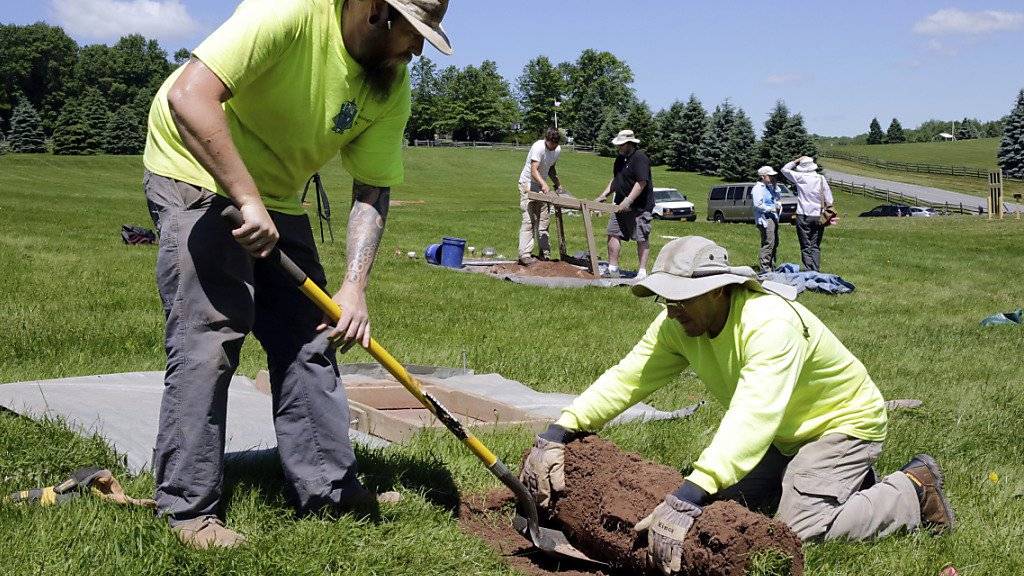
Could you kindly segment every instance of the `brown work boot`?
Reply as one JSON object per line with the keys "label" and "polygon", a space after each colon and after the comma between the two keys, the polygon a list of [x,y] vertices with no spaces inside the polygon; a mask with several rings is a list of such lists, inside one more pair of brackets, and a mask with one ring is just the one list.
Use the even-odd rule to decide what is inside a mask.
{"label": "brown work boot", "polygon": [[188,547],[203,550],[210,548],[233,548],[246,542],[245,537],[233,530],[226,528],[223,522],[215,516],[206,516],[172,525],[172,530],[178,538],[181,543]]}
{"label": "brown work boot", "polygon": [[927,454],[917,454],[900,470],[905,473],[917,489],[921,507],[921,521],[935,533],[954,529],[956,522],[952,508],[944,493],[943,486],[943,476],[939,467],[934,458]]}

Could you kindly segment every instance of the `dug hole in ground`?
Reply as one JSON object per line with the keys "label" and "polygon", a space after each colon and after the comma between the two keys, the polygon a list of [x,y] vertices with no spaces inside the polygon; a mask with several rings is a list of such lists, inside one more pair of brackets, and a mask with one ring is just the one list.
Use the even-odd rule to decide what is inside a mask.
{"label": "dug hole in ground", "polygon": [[[646,534],[636,534],[632,527],[683,482],[682,474],[675,469],[648,461],[635,454],[625,453],[612,443],[597,436],[588,436],[567,444],[565,452],[566,491],[557,501],[548,526],[562,530],[572,544],[592,558],[605,562],[609,566],[598,569],[588,565],[552,558],[537,550],[510,526],[515,501],[508,490],[501,489],[466,499],[461,506],[459,522],[463,529],[484,539],[516,569],[531,575],[559,574],[572,576],[659,573],[645,571]],[[750,573],[803,575],[803,554],[800,539],[785,524],[749,510],[734,502],[718,502],[707,505],[688,533],[684,544],[681,575],[736,576]]]}

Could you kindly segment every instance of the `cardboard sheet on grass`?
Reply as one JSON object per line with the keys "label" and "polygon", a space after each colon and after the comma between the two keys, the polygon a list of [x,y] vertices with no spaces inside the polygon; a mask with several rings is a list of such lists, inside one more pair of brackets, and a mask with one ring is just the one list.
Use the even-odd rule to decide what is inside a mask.
{"label": "cardboard sheet on grass", "polygon": [[[0,407],[33,419],[60,418],[75,431],[89,435],[96,433],[127,459],[127,468],[134,474],[149,468],[156,436],[160,402],[163,389],[163,372],[154,371],[75,377],[0,385]],[[574,399],[574,395],[537,392],[518,382],[507,379],[498,374],[475,374],[471,371],[436,367],[409,366],[409,371],[438,385],[511,405],[539,419],[555,420],[562,408]],[[252,380],[237,375],[229,388],[228,412],[225,451],[230,458],[241,458],[276,447],[270,396],[260,391]],[[374,364],[349,364],[340,366],[346,386],[392,379],[383,369]],[[672,419],[690,416],[700,404],[669,412],[661,411],[645,404],[638,404],[619,417],[617,421]],[[353,428],[349,434],[354,442],[374,448],[385,447],[391,443]]]}
{"label": "cardboard sheet on grass", "polygon": [[635,282],[635,272],[622,271],[623,278],[598,277],[590,274],[585,266],[559,260],[539,262],[528,267],[520,265],[514,260],[464,260],[461,269],[444,268],[450,270],[485,274],[491,277],[520,284],[557,288],[603,287],[630,286]]}

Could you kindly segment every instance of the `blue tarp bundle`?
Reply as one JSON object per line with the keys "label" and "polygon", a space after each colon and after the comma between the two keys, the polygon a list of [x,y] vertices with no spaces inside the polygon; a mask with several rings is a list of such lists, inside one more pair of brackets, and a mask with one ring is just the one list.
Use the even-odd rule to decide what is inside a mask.
{"label": "blue tarp bundle", "polygon": [[981,322],[981,326],[987,326],[1011,324],[1019,325],[1024,323],[1024,310],[1020,309],[1014,310],[1016,311],[996,314],[985,318]]}
{"label": "blue tarp bundle", "polygon": [[775,271],[760,275],[761,280],[770,280],[794,286],[800,291],[808,290],[830,294],[842,294],[849,293],[855,290],[855,286],[837,275],[811,271],[800,271],[798,264],[786,263],[777,267]]}

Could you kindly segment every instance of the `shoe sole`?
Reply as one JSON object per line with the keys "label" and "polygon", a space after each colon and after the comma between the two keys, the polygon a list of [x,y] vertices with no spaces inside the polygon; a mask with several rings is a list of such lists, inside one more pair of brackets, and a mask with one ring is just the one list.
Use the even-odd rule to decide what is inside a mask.
{"label": "shoe sole", "polygon": [[936,485],[944,511],[949,521],[949,525],[943,528],[944,531],[950,531],[956,528],[956,518],[950,503],[945,493],[944,484],[944,477],[938,464],[929,454],[917,454],[912,458],[921,462],[925,465],[936,480]]}

